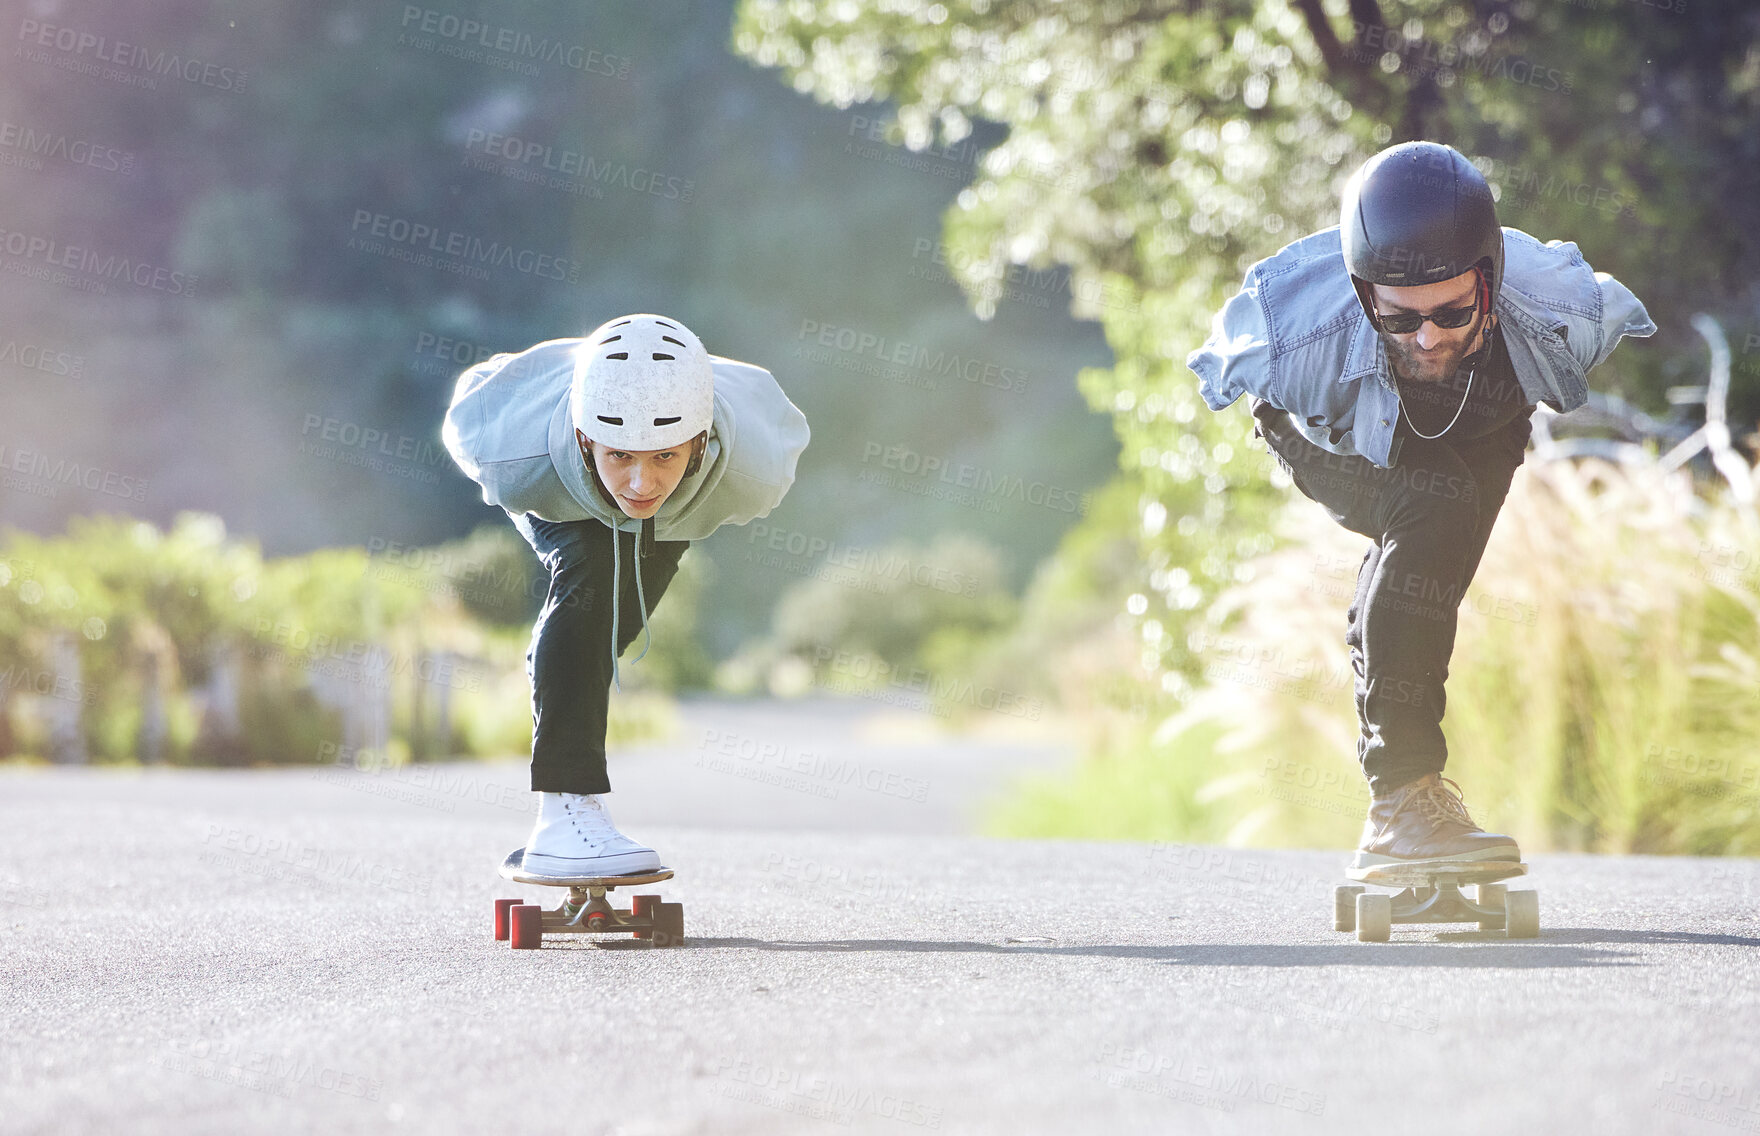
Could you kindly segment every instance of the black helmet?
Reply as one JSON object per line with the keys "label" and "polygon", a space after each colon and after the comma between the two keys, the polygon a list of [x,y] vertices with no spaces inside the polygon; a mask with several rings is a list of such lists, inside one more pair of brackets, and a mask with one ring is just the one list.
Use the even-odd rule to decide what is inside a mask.
{"label": "black helmet", "polygon": [[1360,302],[1373,324],[1375,317],[1369,294],[1369,285],[1409,287],[1450,279],[1482,266],[1490,300],[1494,304],[1501,288],[1504,258],[1503,238],[1486,178],[1457,150],[1442,144],[1420,141],[1395,145],[1372,156],[1352,175],[1343,193],[1340,230],[1343,256]]}

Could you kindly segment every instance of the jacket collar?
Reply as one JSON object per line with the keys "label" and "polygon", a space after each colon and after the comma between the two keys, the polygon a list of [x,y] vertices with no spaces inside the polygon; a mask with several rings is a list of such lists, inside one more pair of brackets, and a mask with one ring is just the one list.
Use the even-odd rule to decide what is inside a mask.
{"label": "jacket collar", "polygon": [[1379,335],[1365,314],[1360,313],[1353,327],[1343,367],[1338,382],[1343,383],[1356,382],[1371,375],[1377,375],[1385,385],[1390,385],[1384,348]]}

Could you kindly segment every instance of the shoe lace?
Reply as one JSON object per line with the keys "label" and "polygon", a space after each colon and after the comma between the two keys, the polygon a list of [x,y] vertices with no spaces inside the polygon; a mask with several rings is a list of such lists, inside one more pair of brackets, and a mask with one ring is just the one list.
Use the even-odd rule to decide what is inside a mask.
{"label": "shoe lace", "polygon": [[1438,777],[1436,783],[1427,786],[1417,794],[1416,803],[1427,819],[1433,822],[1456,821],[1470,828],[1478,828],[1464,806],[1459,785],[1446,777]]}
{"label": "shoe lace", "polygon": [[608,813],[600,803],[591,797],[583,795],[577,798],[564,798],[564,809],[579,830],[589,837],[601,841],[614,834],[616,830]]}

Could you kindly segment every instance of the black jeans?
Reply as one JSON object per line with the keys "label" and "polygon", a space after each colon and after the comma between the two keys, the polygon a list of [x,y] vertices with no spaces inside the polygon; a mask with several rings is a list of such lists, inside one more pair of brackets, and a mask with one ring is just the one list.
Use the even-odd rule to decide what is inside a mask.
{"label": "black jeans", "polygon": [[[531,788],[536,792],[609,793],[605,749],[609,691],[613,673],[612,636],[613,530],[601,521],[550,522],[525,513],[511,518],[550,575],[546,599],[536,622],[526,660],[532,687],[533,741]],[[616,651],[620,654],[641,632],[643,621],[635,577],[636,533],[617,533],[617,553],[622,559]],[[642,592],[650,615],[675,575],[688,541],[654,542],[653,553],[641,562]]]}
{"label": "black jeans", "polygon": [[1262,437],[1303,494],[1323,506],[1337,523],[1372,540],[1359,569],[1346,637],[1351,656],[1359,727],[1358,756],[1373,792],[1382,793],[1445,767],[1447,752],[1441,725],[1445,707],[1444,687],[1455,640],[1459,606],[1473,578],[1516,469],[1522,463],[1531,429],[1529,412],[1475,439],[1427,441],[1407,434],[1393,469],[1381,469],[1360,456],[1338,456],[1308,441],[1282,412],[1257,399],[1252,407]]}

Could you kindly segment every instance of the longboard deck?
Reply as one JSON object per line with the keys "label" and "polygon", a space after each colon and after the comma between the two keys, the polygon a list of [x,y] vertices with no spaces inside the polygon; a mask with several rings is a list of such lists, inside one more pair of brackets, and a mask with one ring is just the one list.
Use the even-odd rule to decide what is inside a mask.
{"label": "longboard deck", "polygon": [[1356,882],[1396,888],[1429,888],[1443,878],[1458,885],[1494,882],[1527,874],[1527,864],[1510,861],[1483,861],[1439,864],[1389,864],[1347,869],[1345,875]]}
{"label": "longboard deck", "polygon": [[675,873],[669,868],[663,867],[652,872],[627,875],[580,877],[553,876],[526,872],[523,868],[524,847],[512,851],[500,866],[499,875],[513,882],[542,886],[593,887],[610,888],[659,882],[672,878]]}

